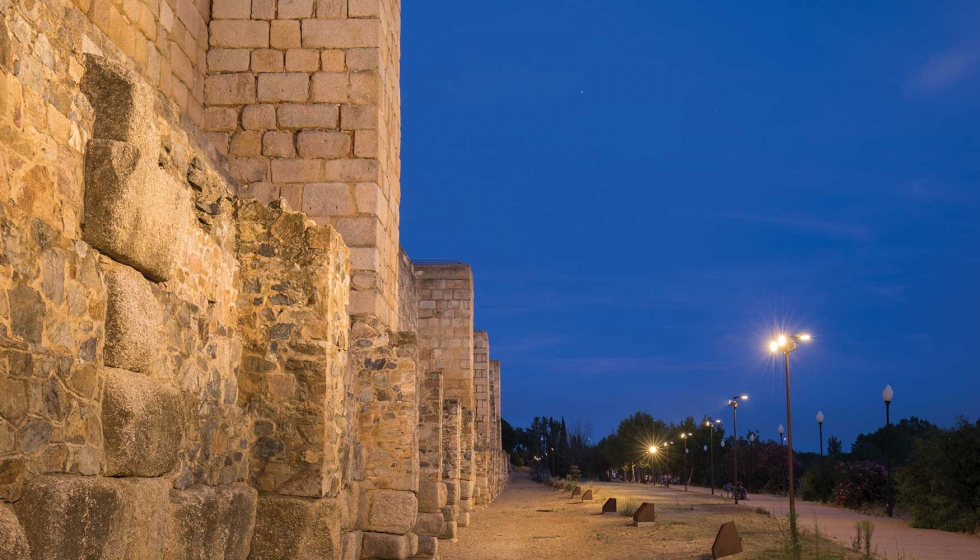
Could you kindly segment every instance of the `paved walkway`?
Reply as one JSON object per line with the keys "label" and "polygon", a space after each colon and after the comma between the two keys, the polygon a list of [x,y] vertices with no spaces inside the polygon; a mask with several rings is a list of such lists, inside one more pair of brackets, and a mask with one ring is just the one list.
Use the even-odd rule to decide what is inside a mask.
{"label": "paved walkway", "polygon": [[[856,533],[854,524],[865,519],[873,521],[875,525],[873,540],[881,556],[894,560],[904,553],[906,560],[980,560],[980,537],[940,531],[910,528],[906,522],[895,519],[875,517],[826,505],[797,499],[796,508],[802,525],[812,527],[815,520],[819,521],[821,532],[848,547]],[[769,495],[750,495],[748,500],[740,500],[740,505],[753,508],[762,507],[774,514],[785,515],[789,512],[788,498]],[[637,495],[652,494],[655,490],[647,485],[620,483],[597,483],[596,486],[605,486],[622,493],[626,487],[631,488],[629,493]],[[690,486],[688,491],[700,493],[710,493],[710,489]],[[715,493],[719,500],[729,501],[724,496],[724,491],[716,489]],[[683,486],[673,486],[668,490],[683,493]],[[655,491],[661,492],[666,490],[660,488]]]}

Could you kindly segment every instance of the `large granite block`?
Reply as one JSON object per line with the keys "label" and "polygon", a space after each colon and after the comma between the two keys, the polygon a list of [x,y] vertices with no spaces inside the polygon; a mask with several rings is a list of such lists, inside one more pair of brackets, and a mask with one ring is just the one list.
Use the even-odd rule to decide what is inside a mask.
{"label": "large granite block", "polygon": [[381,533],[404,534],[410,532],[416,524],[418,512],[418,502],[414,492],[389,490],[371,490],[364,493],[365,502],[362,510],[364,514],[364,522],[362,528],[366,531],[371,531]]}
{"label": "large granite block", "polygon": [[448,502],[448,491],[446,483],[423,480],[419,481],[419,490],[417,496],[419,504],[419,511],[429,513],[441,512]]}
{"label": "large granite block", "polygon": [[183,433],[183,420],[180,394],[176,389],[138,374],[111,368],[107,373],[102,410],[102,421],[106,464],[104,473],[109,476],[135,476],[150,477],[163,475],[175,467],[182,441]]}
{"label": "large granite block", "polygon": [[80,558],[95,560],[137,559],[144,560],[163,560],[164,539],[170,482],[155,478],[127,479],[58,475],[37,477],[29,483],[22,497],[15,506],[30,545],[32,560],[76,560]]}
{"label": "large granite block", "polygon": [[255,522],[257,494],[255,490],[246,486],[227,486],[219,487],[195,486],[185,491],[170,490],[164,559],[169,560],[245,560],[248,556],[250,542]]}
{"label": "large granite block", "polygon": [[135,144],[113,140],[90,140],[87,145],[85,165],[85,216],[83,234],[85,241],[114,259],[135,268],[154,281],[165,281],[171,278],[186,251],[189,221],[191,217],[189,192],[158,167],[156,160],[144,157]]}
{"label": "large granite block", "polygon": [[148,372],[152,362],[158,351],[160,340],[160,330],[163,320],[163,312],[153,293],[149,282],[135,269],[115,263],[108,259],[103,259],[107,290],[107,303],[105,329],[105,364],[112,367],[138,372]]}
{"label": "large granite block", "polygon": [[8,506],[0,503],[0,560],[6,560],[25,559],[30,558],[30,550],[27,538],[14,511]]}
{"label": "large granite block", "polygon": [[85,61],[86,72],[80,85],[82,91],[87,97],[96,114],[92,138],[114,140],[134,144],[148,159],[157,160],[160,147],[159,133],[155,124],[157,119],[154,109],[154,93],[148,84],[137,74],[119,64],[97,55],[87,54]]}
{"label": "large granite block", "polygon": [[383,533],[364,532],[363,537],[361,558],[375,560],[404,560],[413,556],[418,552],[419,544],[418,538],[415,534],[399,535]]}
{"label": "large granite block", "polygon": [[328,498],[316,499],[267,494],[260,494],[258,501],[255,526],[251,545],[250,560],[317,560],[339,558],[342,552],[341,537],[341,509],[336,499]]}

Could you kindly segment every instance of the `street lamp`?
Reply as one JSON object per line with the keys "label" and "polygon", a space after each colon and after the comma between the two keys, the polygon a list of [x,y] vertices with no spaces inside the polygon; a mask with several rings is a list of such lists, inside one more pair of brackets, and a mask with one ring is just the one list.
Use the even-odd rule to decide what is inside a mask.
{"label": "street lamp", "polygon": [[552,476],[557,476],[557,473],[555,465],[555,450],[552,446],[550,449],[552,453],[551,452],[552,458]]}
{"label": "street lamp", "polygon": [[825,480],[824,475],[824,457],[823,448],[822,425],[824,421],[824,415],[822,411],[818,411],[816,417],[819,429],[820,449],[820,459],[821,481],[820,487],[821,491],[821,499],[823,499],[823,492]]}
{"label": "street lamp", "polygon": [[684,478],[684,487],[686,493],[688,491],[687,470],[688,441],[688,439],[694,435],[691,433],[682,433],[680,437],[684,440],[685,449],[684,462],[684,471],[682,475]]}
{"label": "street lamp", "polygon": [[[779,424],[777,428],[779,435],[779,440],[781,451],[781,456],[785,462],[785,456],[782,452],[783,446],[785,439],[783,435],[785,431],[783,424]],[[785,473],[784,472],[783,481],[783,488],[782,490],[786,491],[786,482]]]}
{"label": "street lamp", "polygon": [[785,363],[787,422],[787,447],[788,479],[791,532],[795,552],[798,545],[796,534],[796,519],[794,489],[793,462],[792,428],[790,390],[790,366],[789,355],[798,348],[799,342],[807,342],[811,340],[811,335],[804,333],[787,336],[781,334],[774,340],[770,342],[770,351],[774,354],[778,352],[784,353]]}
{"label": "street lamp", "polygon": [[733,408],[733,435],[734,465],[734,482],[735,504],[738,505],[738,452],[737,429],[737,411],[739,404],[739,400],[748,400],[748,395],[737,395],[729,400],[728,405]]}
{"label": "street lamp", "polygon": [[[651,445],[648,450],[651,455],[655,457],[658,451],[657,445]],[[656,474],[653,463],[652,459],[650,466],[652,475],[654,478],[654,486],[657,481],[655,480]]]}
{"label": "street lamp", "polygon": [[748,438],[750,445],[750,478],[754,478],[754,471],[753,452],[754,442],[756,438],[754,433],[750,431]]}
{"label": "street lamp", "polygon": [[714,470],[715,472],[713,461],[713,432],[716,424],[720,424],[721,420],[713,420],[709,417],[706,421],[706,425],[710,428],[709,442],[711,471],[710,475],[711,485],[711,492],[714,496]]}
{"label": "street lamp", "polygon": [[885,447],[886,463],[887,485],[887,513],[889,517],[893,516],[893,500],[892,477],[890,465],[890,451],[889,447],[890,433],[890,404],[894,396],[894,390],[887,384],[882,393],[886,408],[886,430]]}

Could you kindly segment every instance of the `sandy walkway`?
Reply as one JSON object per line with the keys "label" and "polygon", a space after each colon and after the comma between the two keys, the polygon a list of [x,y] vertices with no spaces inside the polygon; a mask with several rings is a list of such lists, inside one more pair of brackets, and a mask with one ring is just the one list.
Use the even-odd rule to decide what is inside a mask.
{"label": "sandy walkway", "polygon": [[[733,558],[757,558],[779,546],[785,526],[784,522],[699,493],[683,493],[637,485],[585,485],[601,491],[601,497],[592,504],[571,499],[569,494],[532,482],[527,474],[517,473],[504,492],[491,506],[472,511],[470,527],[460,529],[458,543],[440,542],[440,553],[443,560],[639,560],[710,559],[710,549],[721,523],[736,519],[746,553]],[[618,515],[601,515],[601,504],[609,497],[623,498],[635,492],[643,494],[643,500],[656,504],[657,524],[647,527],[633,528],[629,518]]]}
{"label": "sandy walkway", "polygon": [[[797,499],[796,506],[803,525],[812,528],[815,520],[819,521],[821,531],[844,546],[850,546],[851,538],[855,537],[855,522],[867,519],[875,523],[874,542],[880,554],[892,559],[899,558],[901,553],[911,560],[980,560],[980,538],[974,536],[930,530],[910,528],[906,522],[900,520],[863,515],[852,511]],[[750,495],[747,501],[740,500],[740,504],[752,508],[763,507],[775,514],[786,515],[789,509],[788,498],[768,495]],[[691,493],[710,495],[710,489],[690,486]],[[641,485],[627,485],[636,488],[636,495],[644,495],[649,492],[648,487]],[[669,491],[683,494],[683,487],[671,487]],[[623,484],[600,483],[595,486],[611,486],[617,488]],[[724,491],[716,489],[716,499],[723,499]]]}

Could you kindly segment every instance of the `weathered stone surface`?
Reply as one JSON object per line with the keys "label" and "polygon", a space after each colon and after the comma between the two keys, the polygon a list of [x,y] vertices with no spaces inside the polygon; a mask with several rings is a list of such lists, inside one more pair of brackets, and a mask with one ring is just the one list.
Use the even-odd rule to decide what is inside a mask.
{"label": "weathered stone surface", "polygon": [[417,553],[413,558],[423,559],[426,558],[435,558],[438,554],[438,538],[431,536],[427,536],[419,535],[418,540],[419,544]]}
{"label": "weathered stone surface", "polygon": [[447,505],[443,510],[444,523],[443,528],[439,535],[439,539],[455,539],[457,535],[457,529],[458,525],[457,520],[459,513],[458,506],[454,505]]}
{"label": "weathered stone surface", "polygon": [[163,556],[169,482],[161,479],[121,479],[61,475],[37,477],[30,482],[16,508],[31,548],[31,558],[35,560],[75,560],[81,558],[97,560],[134,559],[149,560],[162,560]]}
{"label": "weathered stone surface", "polygon": [[457,525],[460,527],[465,527],[469,526],[470,520],[470,512],[460,512],[457,517]]}
{"label": "weathered stone surface", "polygon": [[362,543],[362,559],[393,560],[403,560],[415,555],[418,550],[418,538],[415,534],[397,535],[382,533],[364,532]]}
{"label": "weathered stone surface", "polygon": [[386,490],[372,490],[364,493],[365,502],[362,508],[364,519],[362,527],[365,531],[371,531],[381,533],[404,534],[412,530],[416,524],[418,513],[418,503],[415,492]]}
{"label": "weathered stone surface", "polygon": [[27,538],[22,527],[13,510],[7,505],[0,503],[0,560],[13,560],[30,558],[30,548],[28,544]]}
{"label": "weathered stone surface", "polygon": [[349,531],[343,535],[341,560],[360,560],[361,557],[362,531]]}
{"label": "weathered stone surface", "polygon": [[460,499],[457,503],[460,512],[469,512],[472,508],[473,505],[472,500],[466,499]]}
{"label": "weathered stone surface", "polygon": [[111,476],[159,476],[168,472],[175,466],[182,441],[183,429],[181,398],[176,389],[138,374],[116,369],[107,372],[102,414],[105,455],[106,459],[105,474]]}
{"label": "weathered stone surface", "polygon": [[255,527],[251,544],[250,560],[319,560],[339,557],[341,553],[341,511],[336,499],[329,498],[315,499],[265,494],[261,494],[258,500]]}
{"label": "weathered stone surface", "polygon": [[153,110],[153,92],[138,75],[119,64],[99,55],[88,54],[84,57],[86,70],[81,85],[82,92],[87,95],[96,115],[92,138],[132,143],[143,156],[155,161],[160,148],[159,133],[155,124],[157,120]]}
{"label": "weathered stone surface", "polygon": [[436,537],[441,533],[444,520],[444,515],[440,512],[438,513],[419,513],[417,522],[413,531],[416,534]]}
{"label": "weathered stone surface", "polygon": [[257,492],[246,486],[211,487],[200,485],[185,491],[175,490],[170,491],[164,555],[165,560],[243,560],[247,558],[255,520]]}
{"label": "weathered stone surface", "polygon": [[424,481],[420,481],[417,495],[420,512],[434,513],[439,512],[448,504],[448,492],[446,483],[442,482]]}
{"label": "weathered stone surface", "polygon": [[445,502],[449,505],[457,504],[459,501],[459,487],[458,480],[447,480],[445,482],[447,501]]}
{"label": "weathered stone surface", "polygon": [[187,247],[187,228],[190,217],[190,203],[188,193],[168,175],[157,168],[156,161],[143,156],[135,144],[113,140],[98,139],[89,141],[85,164],[85,213],[84,238],[90,244],[113,258],[138,270],[154,281],[170,280]]}
{"label": "weathered stone surface", "polygon": [[162,311],[152,292],[149,282],[137,271],[127,266],[116,264],[108,259],[103,259],[102,265],[105,272],[108,298],[107,302],[105,332],[105,362],[107,366],[138,372],[148,372],[159,348],[161,334],[159,330],[163,322]]}

